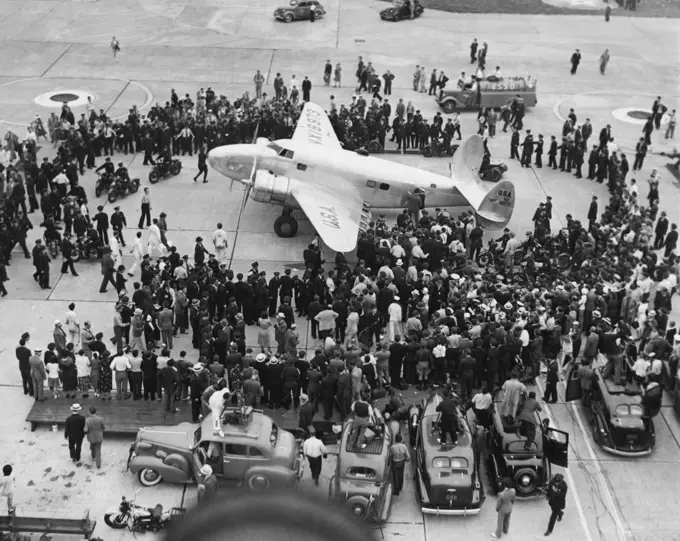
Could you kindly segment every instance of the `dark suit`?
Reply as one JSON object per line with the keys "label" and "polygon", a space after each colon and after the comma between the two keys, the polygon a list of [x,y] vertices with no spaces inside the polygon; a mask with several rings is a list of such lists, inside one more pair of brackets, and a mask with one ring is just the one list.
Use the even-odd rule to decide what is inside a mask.
{"label": "dark suit", "polygon": [[75,462],[80,462],[81,458],[81,453],[82,443],[85,436],[85,418],[81,415],[77,413],[72,413],[65,421],[65,437],[68,441],[69,451],[71,460]]}

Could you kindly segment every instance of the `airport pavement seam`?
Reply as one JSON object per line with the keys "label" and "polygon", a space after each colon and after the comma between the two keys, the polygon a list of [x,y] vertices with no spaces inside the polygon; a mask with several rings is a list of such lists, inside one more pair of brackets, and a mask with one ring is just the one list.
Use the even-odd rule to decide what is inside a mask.
{"label": "airport pavement seam", "polygon": [[66,54],[71,48],[73,45],[73,43],[70,43],[66,49],[60,54],[56,60],[49,65],[49,67],[37,78],[43,78]]}

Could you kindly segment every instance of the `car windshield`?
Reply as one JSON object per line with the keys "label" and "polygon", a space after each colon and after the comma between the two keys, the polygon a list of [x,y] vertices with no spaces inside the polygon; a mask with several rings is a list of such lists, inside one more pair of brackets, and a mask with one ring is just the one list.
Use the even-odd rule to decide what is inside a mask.
{"label": "car windshield", "polygon": [[279,427],[274,423],[272,423],[272,428],[270,436],[270,442],[273,448],[274,447],[275,447],[277,443],[279,432]]}

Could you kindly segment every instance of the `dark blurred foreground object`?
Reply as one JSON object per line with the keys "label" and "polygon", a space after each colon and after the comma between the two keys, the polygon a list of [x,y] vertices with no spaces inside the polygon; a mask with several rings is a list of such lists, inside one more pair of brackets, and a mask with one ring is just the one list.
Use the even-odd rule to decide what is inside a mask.
{"label": "dark blurred foreground object", "polygon": [[253,493],[229,500],[225,499],[201,506],[193,510],[169,529],[165,541],[371,541],[372,537],[363,523],[348,520],[346,510],[341,506],[331,504],[318,493],[307,494],[299,491],[276,491],[264,493]]}

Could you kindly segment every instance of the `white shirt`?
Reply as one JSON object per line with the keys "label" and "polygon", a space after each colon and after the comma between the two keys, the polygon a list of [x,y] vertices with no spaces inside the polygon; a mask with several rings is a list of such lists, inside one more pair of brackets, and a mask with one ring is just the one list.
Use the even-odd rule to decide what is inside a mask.
{"label": "white shirt", "polygon": [[80,327],[77,315],[74,311],[68,310],[65,315],[65,323],[69,331],[74,332],[78,331]]}
{"label": "white shirt", "polygon": [[492,404],[492,396],[488,393],[478,393],[472,397],[472,402],[475,408],[481,410],[485,410],[490,408]]}
{"label": "white shirt", "polygon": [[212,241],[215,248],[228,248],[227,236],[226,232],[222,229],[217,229],[213,234]]}
{"label": "white shirt", "polygon": [[402,308],[400,304],[396,302],[391,303],[388,308],[389,320],[391,322],[401,322],[402,318]]}
{"label": "white shirt", "polygon": [[298,80],[294,77],[293,77],[290,82],[289,85],[289,91],[291,91],[294,89],[292,88],[297,88],[298,84]]}
{"label": "white shirt", "polygon": [[650,363],[645,359],[639,358],[634,364],[632,368],[636,375],[641,378],[645,377],[650,367]]}
{"label": "white shirt", "polygon": [[406,253],[402,246],[398,244],[396,244],[391,248],[390,252],[393,257],[397,259],[404,258],[406,254]]}
{"label": "white shirt", "polygon": [[327,454],[327,450],[322,441],[317,438],[317,437],[313,435],[306,440],[303,445],[303,451],[305,455],[310,458],[317,458]]}
{"label": "white shirt", "polygon": [[110,369],[113,371],[123,371],[130,370],[131,366],[129,360],[125,355],[121,355],[114,357],[110,365]]}
{"label": "white shirt", "polygon": [[152,224],[149,228],[149,243],[153,243],[157,244],[161,242],[161,236],[159,227],[155,224]]}

